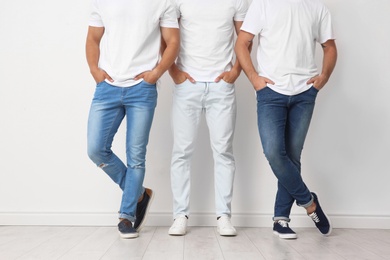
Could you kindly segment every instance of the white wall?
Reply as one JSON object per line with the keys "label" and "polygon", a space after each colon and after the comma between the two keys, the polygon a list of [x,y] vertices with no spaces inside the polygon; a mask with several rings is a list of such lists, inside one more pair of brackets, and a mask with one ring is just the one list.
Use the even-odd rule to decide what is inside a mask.
{"label": "white wall", "polygon": [[[4,2],[0,10],[0,163],[0,225],[12,224],[19,225],[37,224],[60,225],[115,225],[121,192],[100,169],[95,167],[86,154],[86,123],[94,86],[85,60],[84,47],[89,11],[89,1],[16,0]],[[390,65],[390,36],[388,27],[390,23],[390,2],[386,0],[325,0],[333,15],[339,51],[339,60],[333,76],[327,86],[319,95],[316,109],[303,154],[303,175],[309,187],[318,192],[323,205],[336,227],[379,228],[390,228],[390,188],[389,152],[390,142],[390,90],[388,82]],[[276,181],[263,155],[256,124],[256,106],[254,93],[243,73],[237,81],[238,113],[235,142],[235,150],[237,169],[235,182],[233,208],[233,223],[242,226],[270,226],[276,185]],[[170,128],[171,80],[164,74],[159,91],[159,100],[148,148],[146,186],[153,188],[157,194],[151,210],[148,225],[169,225],[171,221],[171,199],[169,170],[172,139]],[[194,159],[190,225],[215,225],[211,152],[209,146],[207,128],[203,122]],[[293,207],[293,226],[312,226],[302,209]],[[115,151],[124,159],[124,129],[121,127],[114,144]]]}

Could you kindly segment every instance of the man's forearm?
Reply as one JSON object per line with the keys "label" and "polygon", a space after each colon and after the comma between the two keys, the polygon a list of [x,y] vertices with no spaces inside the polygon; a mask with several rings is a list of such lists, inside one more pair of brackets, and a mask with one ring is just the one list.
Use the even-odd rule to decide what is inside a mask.
{"label": "man's forearm", "polygon": [[86,55],[87,63],[91,72],[97,69],[98,69],[98,64],[100,55],[100,51],[99,46],[93,43],[87,41],[86,48]]}
{"label": "man's forearm", "polygon": [[325,76],[328,80],[329,79],[335,67],[337,59],[337,48],[333,39],[328,41],[321,45],[322,46],[324,53],[323,59],[322,70],[321,74]]}
{"label": "man's forearm", "polygon": [[104,27],[93,27],[89,26],[88,31],[86,42],[86,56],[87,62],[91,72],[96,70],[100,68],[98,68],[98,64],[100,56],[100,42],[105,30]]}
{"label": "man's forearm", "polygon": [[236,55],[242,69],[247,76],[250,81],[252,82],[253,75],[257,75],[257,73],[250,56],[250,50],[253,42],[245,41],[242,39],[238,39],[235,48]]}
{"label": "man's forearm", "polygon": [[165,41],[163,38],[162,48],[161,49],[162,55],[161,59],[159,63],[154,70],[156,70],[161,78],[162,74],[170,68],[174,62],[178,54],[179,50],[179,43],[180,45],[179,34],[178,29],[171,29],[176,31],[171,31],[170,34],[169,39]]}

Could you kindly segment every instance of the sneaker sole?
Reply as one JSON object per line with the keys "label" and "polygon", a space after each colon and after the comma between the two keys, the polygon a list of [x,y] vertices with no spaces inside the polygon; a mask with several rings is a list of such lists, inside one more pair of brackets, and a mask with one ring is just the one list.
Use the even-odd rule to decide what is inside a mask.
{"label": "sneaker sole", "polygon": [[127,239],[136,238],[140,235],[138,233],[124,234],[120,232],[119,233],[120,237],[124,239]]}
{"label": "sneaker sole", "polygon": [[182,233],[184,232],[179,232],[169,231],[168,234],[172,236],[183,236],[187,233],[186,232]]}
{"label": "sneaker sole", "polygon": [[152,204],[154,197],[154,191],[150,189],[147,189],[151,191],[151,193],[148,204],[146,208],[145,214],[144,218],[140,224],[137,228],[136,231],[140,231],[143,227],[147,218],[148,213],[150,208],[151,203]]}
{"label": "sneaker sole", "polygon": [[236,236],[237,234],[237,232],[235,231],[229,231],[231,232],[224,231],[226,232],[222,231],[220,231],[217,227],[217,232],[218,232],[220,236]]}
{"label": "sneaker sole", "polygon": [[281,234],[276,231],[273,231],[274,234],[280,238],[285,239],[296,239],[297,237],[297,235],[295,234]]}

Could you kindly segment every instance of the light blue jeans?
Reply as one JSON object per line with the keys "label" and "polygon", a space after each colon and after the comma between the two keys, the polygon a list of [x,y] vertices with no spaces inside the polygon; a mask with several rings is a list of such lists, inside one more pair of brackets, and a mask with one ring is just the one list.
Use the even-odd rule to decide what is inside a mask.
{"label": "light blue jeans", "polygon": [[216,215],[219,216],[225,215],[231,217],[231,206],[235,168],[235,162],[233,154],[233,140],[236,118],[236,102],[235,89],[234,85],[223,81],[217,83],[213,82],[200,82],[192,83],[188,80],[175,86],[174,91],[172,110],[172,125],[174,142],[173,146],[171,166],[171,182],[173,197],[173,214],[175,218],[181,215],[190,215],[190,181],[191,161],[195,146],[200,122],[202,114],[205,114],[206,120],[210,135],[210,142],[213,154],[214,162],[214,173],[215,193]]}
{"label": "light blue jeans", "polygon": [[290,211],[295,200],[298,205],[306,208],[312,204],[313,200],[312,195],[302,179],[301,172],[301,163],[300,161],[304,143],[309,127],[313,111],[318,90],[313,87],[306,91],[297,95],[289,96],[280,94],[267,87],[257,92],[257,101],[258,127],[264,153],[274,173],[278,180],[278,188],[275,202],[274,217],[274,221],[282,219],[289,221]]}
{"label": "light blue jeans", "polygon": [[[88,154],[91,160],[100,168],[121,188],[123,192],[119,215],[120,218],[125,218],[131,221],[135,221],[135,215],[138,198],[141,196],[144,190],[143,183],[145,172],[145,165],[146,149],[157,100],[157,94],[156,85],[142,81],[141,83],[130,87],[118,87],[110,85],[106,82],[102,82],[97,85],[91,107],[88,122]],[[113,139],[121,123],[125,116],[127,125],[126,140],[126,156],[127,161],[126,165],[115,155],[111,149]]]}

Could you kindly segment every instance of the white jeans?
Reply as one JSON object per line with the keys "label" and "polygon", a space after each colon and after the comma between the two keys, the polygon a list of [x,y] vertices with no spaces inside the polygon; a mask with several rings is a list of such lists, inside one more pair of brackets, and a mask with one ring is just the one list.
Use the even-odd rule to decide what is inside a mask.
{"label": "white jeans", "polygon": [[214,161],[215,195],[216,212],[217,216],[231,216],[231,205],[235,167],[235,162],[233,154],[233,140],[236,117],[236,101],[234,84],[230,84],[223,81],[217,83],[213,82],[200,82],[192,83],[188,80],[175,86],[174,91],[172,111],[172,123],[174,143],[173,147],[171,167],[171,184],[173,196],[173,210],[174,218],[180,215],[189,215],[190,178],[191,160],[194,148],[201,116],[204,111],[210,135],[210,140]]}

